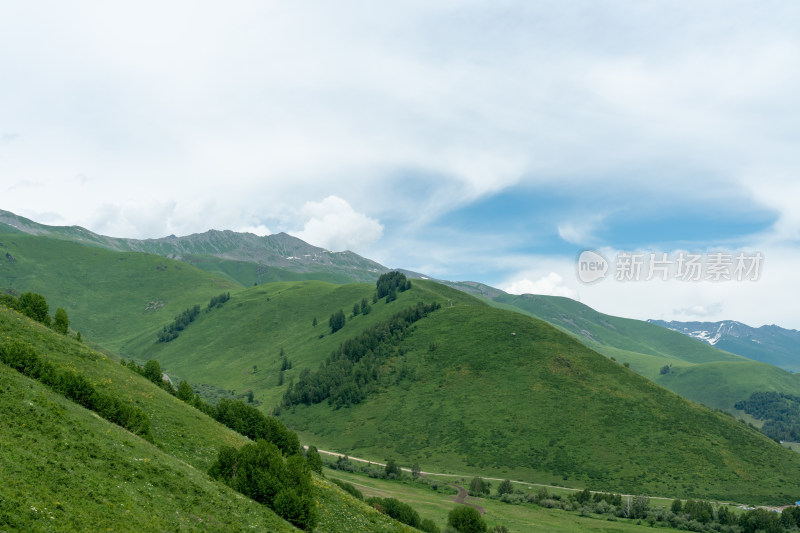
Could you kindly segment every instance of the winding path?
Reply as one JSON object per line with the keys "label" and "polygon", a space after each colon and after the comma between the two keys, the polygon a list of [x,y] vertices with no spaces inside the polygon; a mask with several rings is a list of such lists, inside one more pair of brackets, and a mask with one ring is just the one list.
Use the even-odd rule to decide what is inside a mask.
{"label": "winding path", "polygon": [[462,487],[458,485],[454,484],[447,484],[456,489],[458,493],[453,501],[456,503],[461,504],[472,507],[479,511],[480,514],[485,515],[487,511],[482,507],[478,505],[470,503],[466,501],[468,497],[468,491]]}

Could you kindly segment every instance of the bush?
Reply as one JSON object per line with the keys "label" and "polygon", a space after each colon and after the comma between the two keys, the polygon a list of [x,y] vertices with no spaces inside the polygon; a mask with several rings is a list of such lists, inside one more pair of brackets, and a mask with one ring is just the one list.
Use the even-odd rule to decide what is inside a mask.
{"label": "bush", "polygon": [[270,507],[280,516],[301,529],[312,530],[316,524],[316,506],[313,496],[313,490],[310,471],[306,462],[301,456],[295,455],[285,459],[276,445],[261,439],[254,443],[247,443],[238,450],[228,446],[221,447],[215,461],[209,470],[209,475],[256,501]]}
{"label": "bush", "polygon": [[36,293],[26,292],[19,296],[17,303],[18,310],[30,318],[45,325],[49,325],[50,321],[49,313],[49,307],[44,296]]}
{"label": "bush", "polygon": [[350,483],[341,480],[335,479],[330,480],[335,484],[354,497],[358,499],[363,501],[364,499],[363,493]]}
{"label": "bush", "polygon": [[459,506],[450,511],[448,515],[448,525],[461,533],[484,533],[488,530],[486,524],[480,514],[475,508],[467,506]]}
{"label": "bush", "polygon": [[394,519],[400,522],[415,528],[419,528],[421,521],[419,514],[409,505],[394,498],[384,498],[374,497],[366,500],[368,504]]}
{"label": "bush", "polygon": [[427,518],[422,520],[418,529],[424,532],[429,533],[441,533],[440,529],[431,519],[427,519]]}

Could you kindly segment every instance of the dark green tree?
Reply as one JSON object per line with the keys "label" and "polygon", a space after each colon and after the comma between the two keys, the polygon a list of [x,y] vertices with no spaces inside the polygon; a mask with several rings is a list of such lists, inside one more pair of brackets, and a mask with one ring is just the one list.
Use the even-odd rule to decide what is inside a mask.
{"label": "dark green tree", "polygon": [[155,359],[151,359],[146,362],[144,367],[143,374],[146,378],[155,383],[159,384],[163,381],[162,370],[159,363]]}
{"label": "dark green tree", "polygon": [[282,386],[284,383],[284,370],[281,370],[279,373],[278,382],[278,386]]}
{"label": "dark green tree", "polygon": [[462,505],[455,508],[448,513],[448,525],[454,529],[461,533],[485,533],[487,530],[487,525],[476,508]]}
{"label": "dark green tree", "polygon": [[354,317],[360,313],[361,309],[358,303],[355,303],[353,306],[353,313],[352,313]]}
{"label": "dark green tree", "polygon": [[191,402],[194,398],[195,394],[192,388],[187,381],[183,380],[179,383],[177,391],[177,398],[185,402]]}
{"label": "dark green tree", "polygon": [[577,493],[575,496],[577,502],[581,504],[585,504],[591,500],[592,495],[588,488],[587,488],[582,491]]}
{"label": "dark green tree", "polygon": [[669,373],[670,371],[670,365],[664,365],[660,370],[660,375],[664,375]]}
{"label": "dark green tree", "polygon": [[53,324],[53,329],[57,332],[65,335],[68,334],[69,328],[69,319],[67,313],[63,308],[59,307],[56,311]]}
{"label": "dark green tree", "polygon": [[331,315],[329,321],[329,325],[331,329],[331,333],[334,333],[342,328],[345,324],[346,320],[345,315],[342,309],[341,309]]}
{"label": "dark green tree", "polygon": [[384,472],[387,477],[401,477],[401,471],[395,460],[393,458],[388,460],[385,466]]}
{"label": "dark green tree", "polygon": [[317,323],[317,319],[315,316],[312,321],[312,327],[316,327],[316,326],[318,322]]}
{"label": "dark green tree", "polygon": [[422,520],[418,529],[426,533],[441,533],[440,529],[433,520],[427,518]]}
{"label": "dark green tree", "polygon": [[510,480],[506,479],[499,484],[497,488],[497,495],[509,494],[513,493],[514,489],[512,484]]}
{"label": "dark green tree", "polygon": [[45,297],[38,293],[26,292],[21,295],[18,299],[18,310],[31,319],[49,326],[50,318],[48,314],[49,308]]}
{"label": "dark green tree", "polygon": [[313,446],[309,446],[306,452],[306,460],[311,471],[322,474],[323,462],[319,453],[316,447],[312,445]]}
{"label": "dark green tree", "polygon": [[480,477],[476,477],[471,480],[469,488],[469,493],[471,496],[478,497],[490,494],[489,493],[489,486],[487,482]]}
{"label": "dark green tree", "polygon": [[420,476],[421,472],[421,468],[419,464],[415,462],[412,466],[411,470],[412,476],[413,479],[417,479]]}

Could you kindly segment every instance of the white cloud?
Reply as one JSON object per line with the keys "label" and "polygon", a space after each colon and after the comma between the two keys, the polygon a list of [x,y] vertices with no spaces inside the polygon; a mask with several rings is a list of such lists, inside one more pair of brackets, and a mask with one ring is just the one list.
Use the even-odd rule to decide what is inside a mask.
{"label": "white cloud", "polygon": [[240,228],[236,231],[247,233],[251,233],[260,236],[266,236],[272,234],[272,233],[268,227],[262,224],[254,226],[248,226]]}
{"label": "white cloud", "polygon": [[673,310],[673,314],[687,317],[687,319],[696,319],[710,317],[719,315],[722,310],[722,306],[720,302],[716,302],[709,305],[695,305],[688,307]]}
{"label": "white cloud", "polygon": [[291,234],[311,244],[333,251],[342,251],[346,250],[357,251],[364,250],[381,237],[383,233],[383,226],[377,221],[353,210],[348,202],[336,196],[329,196],[321,202],[307,202],[301,210],[301,215],[307,219],[302,230]]}
{"label": "white cloud", "polygon": [[552,272],[540,278],[535,281],[525,278],[515,280],[505,287],[501,287],[503,291],[513,294],[534,294],[556,296],[562,296],[574,299],[578,299],[578,295],[576,291],[567,286],[564,279],[558,273]]}

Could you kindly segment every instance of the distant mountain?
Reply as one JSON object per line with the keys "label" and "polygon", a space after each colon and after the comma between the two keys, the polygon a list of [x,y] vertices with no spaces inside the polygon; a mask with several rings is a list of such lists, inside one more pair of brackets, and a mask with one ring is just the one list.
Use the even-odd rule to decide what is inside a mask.
{"label": "distant mountain", "polygon": [[120,252],[143,252],[185,261],[195,265],[202,269],[221,274],[245,286],[271,281],[311,279],[320,279],[339,283],[373,281],[382,273],[390,270],[386,267],[350,251],[332,252],[309,244],[284,232],[263,237],[248,233],[212,230],[202,233],[179,237],[172,235],[164,238],[142,240],[109,237],[97,234],[78,226],[49,226],[40,224],[7,211],[0,210],[0,233],[23,233],[67,240]]}
{"label": "distant mountain", "polygon": [[795,372],[800,371],[800,331],[785,329],[775,325],[765,325],[757,328],[735,321],[707,322],[691,322],[647,320],[652,324],[676,331],[720,349],[758,361],[768,363]]}

